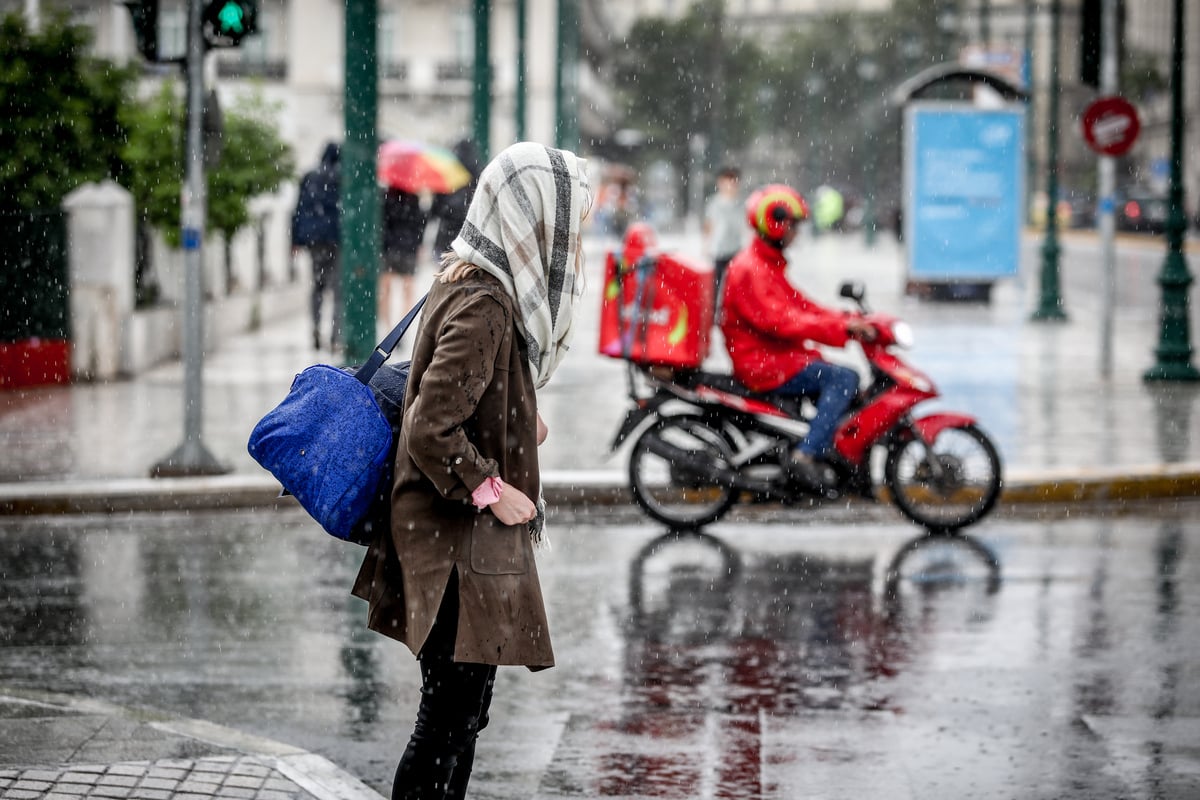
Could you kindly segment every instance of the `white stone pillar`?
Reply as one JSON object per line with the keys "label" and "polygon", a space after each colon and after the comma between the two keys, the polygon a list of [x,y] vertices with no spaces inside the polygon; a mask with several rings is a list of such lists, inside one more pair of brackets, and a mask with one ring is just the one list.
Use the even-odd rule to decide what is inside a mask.
{"label": "white stone pillar", "polygon": [[72,370],[76,378],[87,380],[113,380],[120,374],[125,333],[134,307],[134,216],[132,195],[114,182],[107,180],[99,184],[85,184],[68,195],[62,204],[68,215],[67,226],[72,346]]}

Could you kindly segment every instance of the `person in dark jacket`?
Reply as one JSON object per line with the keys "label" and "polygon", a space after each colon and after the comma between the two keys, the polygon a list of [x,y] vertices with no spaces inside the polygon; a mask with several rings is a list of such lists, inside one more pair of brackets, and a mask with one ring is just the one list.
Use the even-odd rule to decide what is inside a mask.
{"label": "person in dark jacket", "polygon": [[468,184],[452,193],[435,195],[430,211],[430,217],[439,219],[437,234],[432,249],[432,256],[435,263],[439,262],[443,254],[449,249],[452,242],[457,237],[466,217],[482,167],[477,149],[470,139],[462,139],[453,146],[452,151],[472,177]]}
{"label": "person in dark jacket", "polygon": [[414,346],[394,475],[391,530],[378,532],[365,556],[352,592],[369,603],[368,627],[407,645],[418,658],[422,684],[415,727],[396,771],[392,800],[461,800],[466,794],[478,733],[486,726],[498,665],[520,665],[536,671],[553,666],[554,656],[533,545],[544,538],[538,502],[540,479],[537,448],[548,432],[537,411],[536,391],[547,383],[569,348],[575,308],[583,288],[581,230],[590,202],[584,161],[572,153],[526,142],[510,146],[485,168],[461,233],[453,242],[429,294]]}
{"label": "person in dark jacket", "polygon": [[400,282],[402,307],[399,313],[403,316],[415,302],[414,286],[418,255],[424,239],[427,220],[419,195],[390,187],[385,191],[382,206],[382,232],[383,256],[378,284],[378,319],[389,330],[398,318],[392,310],[392,294],[396,282]]}
{"label": "person in dark jacket", "polygon": [[309,251],[312,267],[311,311],[313,327],[313,347],[319,349],[321,345],[321,315],[324,297],[328,290],[332,296],[330,348],[337,348],[341,338],[340,211],[340,146],[331,142],[326,145],[318,167],[304,175],[300,184],[297,203],[292,217],[291,236],[293,254],[303,247]]}

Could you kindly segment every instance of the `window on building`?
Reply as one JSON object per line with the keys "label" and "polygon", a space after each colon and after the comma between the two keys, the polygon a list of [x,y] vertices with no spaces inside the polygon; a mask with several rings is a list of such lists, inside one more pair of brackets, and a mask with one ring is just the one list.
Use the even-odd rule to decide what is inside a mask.
{"label": "window on building", "polygon": [[186,57],[187,49],[187,14],[185,5],[181,3],[161,3],[159,10],[158,43],[160,54],[170,58],[181,58]]}
{"label": "window on building", "polygon": [[393,9],[381,9],[377,20],[377,46],[379,78],[384,79],[405,81],[408,73],[407,62],[400,57],[401,47],[399,40],[399,32],[402,22],[399,12]]}

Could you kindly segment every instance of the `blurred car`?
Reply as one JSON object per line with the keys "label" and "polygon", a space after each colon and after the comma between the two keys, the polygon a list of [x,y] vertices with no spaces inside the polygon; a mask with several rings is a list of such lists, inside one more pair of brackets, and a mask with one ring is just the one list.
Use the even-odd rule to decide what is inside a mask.
{"label": "blurred car", "polygon": [[1118,200],[1115,215],[1115,225],[1117,230],[1153,234],[1165,233],[1169,212],[1169,202],[1165,195],[1141,192],[1131,192]]}

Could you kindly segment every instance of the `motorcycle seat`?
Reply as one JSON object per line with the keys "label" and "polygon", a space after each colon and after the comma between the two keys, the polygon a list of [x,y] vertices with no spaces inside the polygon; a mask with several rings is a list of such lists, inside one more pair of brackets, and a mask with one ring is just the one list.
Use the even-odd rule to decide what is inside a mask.
{"label": "motorcycle seat", "polygon": [[702,385],[726,393],[776,406],[792,417],[803,418],[803,397],[792,397],[750,390],[730,374],[709,372],[697,370],[688,374],[683,382],[687,388],[692,389]]}

